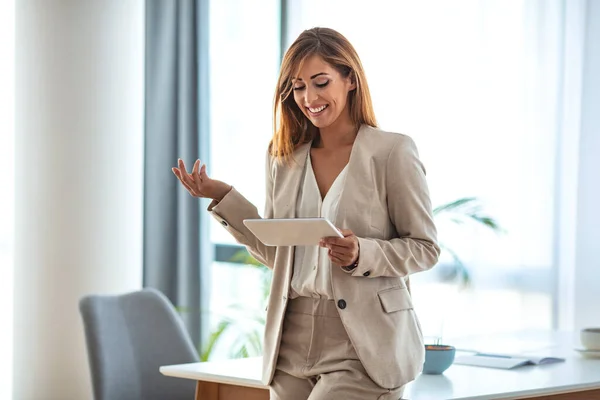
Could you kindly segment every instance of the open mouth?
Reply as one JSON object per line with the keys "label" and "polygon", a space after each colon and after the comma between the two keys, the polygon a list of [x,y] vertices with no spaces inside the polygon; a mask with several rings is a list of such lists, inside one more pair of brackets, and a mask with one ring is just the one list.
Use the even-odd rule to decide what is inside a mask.
{"label": "open mouth", "polygon": [[306,107],[306,108],[309,112],[311,116],[318,116],[324,112],[328,107],[328,104],[317,107]]}

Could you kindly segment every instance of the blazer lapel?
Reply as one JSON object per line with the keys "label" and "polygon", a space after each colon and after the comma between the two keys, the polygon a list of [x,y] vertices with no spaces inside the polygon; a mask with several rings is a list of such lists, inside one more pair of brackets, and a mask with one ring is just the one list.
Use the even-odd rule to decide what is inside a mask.
{"label": "blazer lapel", "polygon": [[363,124],[359,130],[351,151],[350,157],[348,163],[348,169],[344,186],[340,199],[338,210],[334,225],[339,228],[352,228],[348,223],[348,218],[352,217],[349,213],[349,208],[352,204],[352,200],[357,190],[364,186],[364,182],[368,182],[370,179],[368,175],[368,165],[364,165],[369,159],[368,154],[365,154],[364,136],[368,126]]}
{"label": "blazer lapel", "polygon": [[310,147],[312,143],[306,143],[297,148],[293,156],[292,165],[280,168],[278,174],[281,173],[281,179],[277,179],[278,192],[276,195],[275,203],[280,209],[276,211],[276,218],[292,218],[296,217],[296,205],[299,187]]}

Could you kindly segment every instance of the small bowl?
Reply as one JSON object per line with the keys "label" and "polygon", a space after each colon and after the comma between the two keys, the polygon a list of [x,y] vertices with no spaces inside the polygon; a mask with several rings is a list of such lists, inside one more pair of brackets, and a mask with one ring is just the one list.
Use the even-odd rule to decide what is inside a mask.
{"label": "small bowl", "polygon": [[580,337],[581,343],[584,348],[588,350],[600,350],[600,328],[583,328],[580,333]]}
{"label": "small bowl", "polygon": [[441,374],[451,366],[454,361],[456,349],[452,346],[444,345],[425,345],[425,360],[423,368],[423,374]]}

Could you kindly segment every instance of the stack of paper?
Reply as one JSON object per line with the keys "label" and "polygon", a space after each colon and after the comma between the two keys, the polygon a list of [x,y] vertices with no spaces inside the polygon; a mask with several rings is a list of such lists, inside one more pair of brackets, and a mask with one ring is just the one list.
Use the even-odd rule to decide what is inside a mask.
{"label": "stack of paper", "polygon": [[510,369],[527,365],[539,365],[565,361],[565,358],[553,357],[540,357],[536,356],[514,355],[495,354],[485,353],[479,353],[472,355],[467,355],[457,356],[454,362],[456,364],[495,368],[506,369]]}

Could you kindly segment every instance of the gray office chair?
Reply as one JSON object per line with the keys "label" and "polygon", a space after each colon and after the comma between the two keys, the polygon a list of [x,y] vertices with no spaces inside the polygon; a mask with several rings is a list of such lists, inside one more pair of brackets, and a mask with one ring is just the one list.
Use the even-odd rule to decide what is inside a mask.
{"label": "gray office chair", "polygon": [[177,399],[188,400],[193,399],[195,390],[195,381],[162,376],[159,371],[160,365],[165,365],[198,362],[198,355],[177,312],[166,296],[154,289],[144,289],[140,291],[114,296],[102,296],[94,295],[84,297],[78,302],[84,325],[89,363],[95,400],[134,400],[138,399],[151,400]]}

